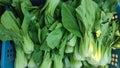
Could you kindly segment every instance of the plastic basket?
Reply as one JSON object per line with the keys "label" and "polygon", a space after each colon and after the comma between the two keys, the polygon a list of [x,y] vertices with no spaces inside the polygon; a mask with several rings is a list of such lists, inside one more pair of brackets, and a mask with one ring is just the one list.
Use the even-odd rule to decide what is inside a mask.
{"label": "plastic basket", "polygon": [[110,63],[109,68],[120,68],[120,49],[113,49],[112,52],[111,58],[112,56],[111,61],[111,65]]}
{"label": "plastic basket", "polygon": [[6,42],[2,42],[2,49],[1,62],[1,68],[14,68],[14,64],[15,56],[15,50],[13,49],[15,49],[13,45],[13,43],[12,45],[10,41],[4,41]]}
{"label": "plastic basket", "polygon": [[117,9],[118,17],[120,22],[120,4],[119,2]]}
{"label": "plastic basket", "polygon": [[1,53],[2,49],[1,51],[2,47],[2,41],[0,41],[0,68],[1,66]]}

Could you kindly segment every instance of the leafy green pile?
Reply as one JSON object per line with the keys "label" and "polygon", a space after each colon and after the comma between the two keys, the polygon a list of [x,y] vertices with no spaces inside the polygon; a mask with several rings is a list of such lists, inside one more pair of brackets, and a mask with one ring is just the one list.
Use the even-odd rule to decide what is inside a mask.
{"label": "leafy green pile", "polygon": [[[112,19],[114,14],[116,13],[117,1],[118,0],[108,0],[104,2],[103,1],[95,0],[96,1],[90,0],[69,0],[65,1],[59,0],[45,0],[45,3],[41,4],[39,5],[41,6],[33,6],[30,1],[31,0],[12,0],[12,2],[10,2],[6,0],[0,0],[0,5],[9,7],[9,9],[5,11],[2,15],[0,19],[0,40],[7,41],[5,40],[10,40],[14,41],[15,46],[16,50],[16,57],[14,67],[17,68],[26,68],[24,67],[33,68],[91,68],[108,68],[107,64],[109,64],[111,60],[111,48],[116,45],[113,45],[118,43],[119,39],[119,26],[118,21]],[[116,36],[116,32],[118,32],[117,34]]]}

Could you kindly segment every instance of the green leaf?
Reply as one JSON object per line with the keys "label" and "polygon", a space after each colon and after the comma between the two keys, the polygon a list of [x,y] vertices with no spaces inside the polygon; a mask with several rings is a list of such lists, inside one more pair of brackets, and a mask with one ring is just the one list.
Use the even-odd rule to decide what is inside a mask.
{"label": "green leaf", "polygon": [[91,29],[92,29],[93,26],[95,22],[96,11],[98,10],[98,6],[94,1],[90,0],[82,0],[81,5],[76,8],[77,15],[80,17],[77,19],[81,20],[84,25],[86,30]]}
{"label": "green leaf", "polygon": [[34,42],[33,42],[28,34],[23,35],[25,36],[21,36],[23,37],[22,41],[24,41],[22,43],[23,49],[26,54],[31,54],[34,50]]}
{"label": "green leaf", "polygon": [[[27,12],[28,14],[28,10],[32,10],[30,9],[33,8],[32,4],[31,4],[30,0],[22,0],[21,7],[22,12],[25,16]],[[31,7],[32,8],[30,8],[30,7]]]}
{"label": "green leaf", "polygon": [[[12,0],[12,4],[11,3],[12,7],[15,7],[13,8],[9,8],[21,19],[19,20],[23,20],[23,14],[21,8],[21,4],[23,0]],[[11,1],[11,0],[10,0],[10,1]]]}
{"label": "green leaf", "polygon": [[107,0],[103,3],[102,8],[105,12],[116,12],[116,9],[119,1],[117,0]]}
{"label": "green leaf", "polygon": [[71,68],[70,60],[69,57],[66,56],[64,60],[64,68]]}
{"label": "green leaf", "polygon": [[25,15],[23,20],[22,27],[21,25],[22,30],[25,34],[28,33],[28,29],[31,22],[31,17],[29,13],[25,13],[27,14]]}
{"label": "green leaf", "polygon": [[[9,34],[16,37],[21,37],[20,32],[18,25],[18,21],[17,20],[11,11],[7,10],[6,10],[4,14],[2,15],[1,20],[1,25],[4,27],[3,30],[4,28],[10,31],[11,29],[11,33],[9,32],[8,31],[8,36]],[[12,32],[13,34],[14,35],[11,34]],[[14,38],[13,36],[12,38]]]}
{"label": "green leaf", "polygon": [[63,57],[62,56],[58,54],[54,54],[53,56],[54,68],[63,68],[63,62],[62,61]]}
{"label": "green leaf", "polygon": [[68,35],[67,37],[68,33],[66,31],[61,41],[61,43],[59,47],[59,53],[61,56],[65,56],[64,55],[65,48],[67,40]]}
{"label": "green leaf", "polygon": [[49,15],[45,15],[45,23],[47,27],[48,27],[52,26],[50,25],[54,23],[54,18],[53,17]]}
{"label": "green leaf", "polygon": [[2,15],[1,20],[2,25],[7,29],[10,29],[17,33],[19,33],[19,28],[17,24],[17,20],[11,11],[7,10],[8,11],[4,11],[6,12]]}
{"label": "green leaf", "polygon": [[79,60],[75,60],[71,55],[70,58],[71,68],[81,68],[82,67],[82,63],[80,59],[80,62]]}
{"label": "green leaf", "polygon": [[9,0],[0,0],[0,5],[4,6],[9,5],[11,4]]}
{"label": "green leaf", "polygon": [[49,34],[46,40],[49,47],[53,49],[58,46],[62,37],[63,33],[62,29],[61,28],[57,28],[59,29],[56,29]]}
{"label": "green leaf", "polygon": [[38,66],[33,59],[29,59],[31,60],[29,61],[27,67],[30,68],[38,68]]}
{"label": "green leaf", "polygon": [[42,29],[38,28],[38,39],[40,44],[42,42],[41,37],[41,30]]}
{"label": "green leaf", "polygon": [[[0,24],[0,40],[4,41],[9,40],[11,40],[12,39],[10,35],[8,30],[6,29]],[[10,32],[11,32],[11,31],[10,30]]]}
{"label": "green leaf", "polygon": [[61,13],[62,11],[62,23],[65,28],[72,33],[79,37],[81,36],[79,29],[79,25],[78,27],[77,22],[73,14],[72,15],[73,12],[71,10],[71,6],[66,5],[68,4],[63,3]]}
{"label": "green leaf", "polygon": [[73,53],[74,47],[67,45],[65,48],[65,53]]}
{"label": "green leaf", "polygon": [[50,52],[45,52],[47,53],[44,53],[43,61],[39,68],[51,68],[52,64],[52,60],[50,56]]}
{"label": "green leaf", "polygon": [[39,63],[41,63],[43,55],[42,57],[42,51],[38,50],[35,50],[33,54],[32,55],[33,60],[38,64]]}
{"label": "green leaf", "polygon": [[99,65],[104,66],[111,62],[111,52],[112,48],[107,47],[103,47],[105,48],[102,48],[103,53],[102,54],[102,58],[99,64]]}
{"label": "green leaf", "polygon": [[21,47],[17,47],[16,50],[16,55],[14,67],[17,68],[25,68],[27,65],[27,58],[26,58],[24,53]]}
{"label": "green leaf", "polygon": [[46,1],[50,3],[49,4],[46,12],[47,16],[48,14],[53,17],[54,15],[55,10],[58,5],[60,1],[61,0],[48,0]]}
{"label": "green leaf", "polygon": [[50,26],[49,30],[53,31],[59,22],[57,21],[56,21]]}
{"label": "green leaf", "polygon": [[46,26],[42,28],[41,33],[41,40],[43,43],[46,38],[48,34],[48,30]]}
{"label": "green leaf", "polygon": [[31,54],[31,58],[29,62],[28,67],[33,68],[38,68],[39,64],[40,65],[43,60],[43,52],[39,49],[39,45],[35,45],[35,49],[33,53]]}
{"label": "green leaf", "polygon": [[28,26],[28,30],[31,40],[35,43],[39,43],[38,35],[38,31],[37,24],[36,22],[29,22],[31,23],[27,25],[30,25]]}
{"label": "green leaf", "polygon": [[74,53],[73,54],[73,58],[76,60],[81,60],[82,58],[80,54],[79,53],[79,46],[78,41],[75,46]]}
{"label": "green leaf", "polygon": [[76,43],[77,39],[78,38],[74,35],[67,43],[68,46],[70,46],[74,47]]}
{"label": "green leaf", "polygon": [[46,51],[50,51],[51,49],[48,45],[46,41],[45,41],[41,44],[40,49],[41,50]]}

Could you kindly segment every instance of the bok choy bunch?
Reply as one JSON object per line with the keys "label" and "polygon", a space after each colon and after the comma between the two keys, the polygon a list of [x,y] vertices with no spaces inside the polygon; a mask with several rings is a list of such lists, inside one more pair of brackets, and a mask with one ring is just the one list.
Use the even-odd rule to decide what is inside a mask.
{"label": "bok choy bunch", "polygon": [[38,6],[33,6],[31,0],[13,0],[10,2],[6,0],[0,0],[0,5],[4,6],[8,6],[8,8],[0,17],[0,40],[4,41],[8,40],[12,40],[14,43],[16,52],[16,56],[14,66],[16,68],[69,68],[108,68],[108,65],[111,61],[111,51],[112,47],[114,47],[119,48],[120,32],[119,33],[120,29],[119,21],[118,21],[113,17],[117,12],[115,11],[117,6],[118,1],[116,0],[98,1],[100,0],[44,0],[44,2]]}

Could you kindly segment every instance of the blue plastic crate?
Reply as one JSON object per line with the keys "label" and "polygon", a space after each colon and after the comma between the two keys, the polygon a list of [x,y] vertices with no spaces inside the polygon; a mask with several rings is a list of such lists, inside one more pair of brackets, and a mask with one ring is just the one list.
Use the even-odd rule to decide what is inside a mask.
{"label": "blue plastic crate", "polygon": [[15,50],[13,49],[15,49],[13,45],[13,43],[12,45],[10,41],[4,41],[6,42],[2,42],[2,47],[1,60],[1,68],[14,68],[14,64],[15,56]]}
{"label": "blue plastic crate", "polygon": [[117,7],[118,18],[120,22],[120,2]]}
{"label": "blue plastic crate", "polygon": [[111,60],[111,65],[110,63],[109,68],[120,68],[120,49],[113,49],[112,51]]}
{"label": "blue plastic crate", "polygon": [[2,41],[0,41],[0,68],[1,68],[1,53],[2,49],[1,51],[2,47]]}

